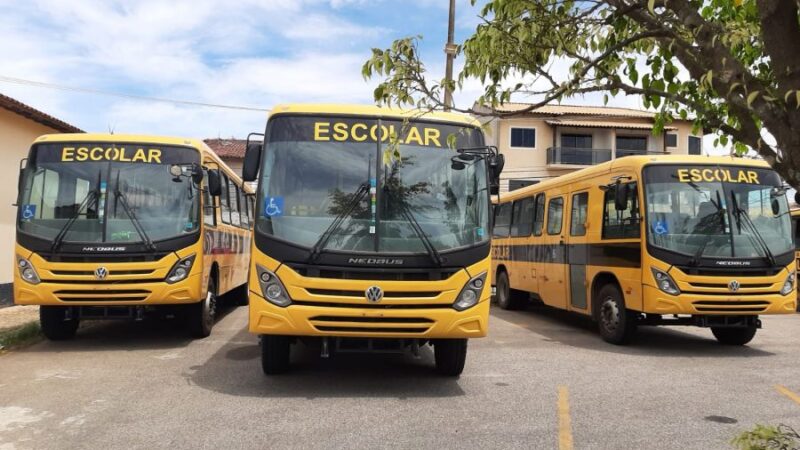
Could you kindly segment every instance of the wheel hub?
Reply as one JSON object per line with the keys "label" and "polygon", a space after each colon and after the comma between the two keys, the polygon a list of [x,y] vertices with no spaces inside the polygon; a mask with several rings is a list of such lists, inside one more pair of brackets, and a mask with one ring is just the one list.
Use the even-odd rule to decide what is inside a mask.
{"label": "wheel hub", "polygon": [[606,298],[602,304],[601,313],[601,321],[604,328],[611,332],[615,331],[619,323],[619,309],[617,304],[610,298]]}

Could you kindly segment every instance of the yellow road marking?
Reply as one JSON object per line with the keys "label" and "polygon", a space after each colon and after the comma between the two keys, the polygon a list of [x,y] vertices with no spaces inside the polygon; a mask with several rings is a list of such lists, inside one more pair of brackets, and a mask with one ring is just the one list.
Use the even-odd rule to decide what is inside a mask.
{"label": "yellow road marking", "polygon": [[567,386],[558,386],[558,424],[559,446],[560,450],[573,450],[573,440],[571,426],[571,420],[569,406],[569,394]]}
{"label": "yellow road marking", "polygon": [[784,386],[782,385],[774,385],[775,389],[780,393],[787,397],[799,405],[800,405],[800,395],[790,390]]}

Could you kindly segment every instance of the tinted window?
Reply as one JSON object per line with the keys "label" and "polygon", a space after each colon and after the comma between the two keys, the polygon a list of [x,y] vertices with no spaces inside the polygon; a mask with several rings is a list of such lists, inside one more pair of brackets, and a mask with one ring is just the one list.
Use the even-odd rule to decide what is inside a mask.
{"label": "tinted window", "polygon": [[510,146],[514,147],[535,148],[536,144],[536,130],[532,128],[511,128],[511,139]]}
{"label": "tinted window", "polygon": [[514,202],[513,213],[513,220],[511,228],[511,235],[517,237],[526,236],[530,236],[533,224],[533,211],[534,201],[533,197],[530,197]]}
{"label": "tinted window", "polygon": [[535,236],[539,236],[542,234],[544,222],[545,210],[545,197],[543,193],[541,193],[536,196],[534,211],[533,233]]}
{"label": "tinted window", "polygon": [[586,234],[586,228],[585,228],[587,216],[588,204],[588,192],[584,192],[573,195],[572,200],[571,215],[570,234],[573,236],[582,236]]}
{"label": "tinted window", "polygon": [[229,224],[231,223],[231,214],[229,198],[229,181],[226,175],[221,174],[221,193],[220,197],[221,213],[222,222]]}
{"label": "tinted window", "polygon": [[496,237],[506,237],[509,235],[512,209],[512,203],[504,203],[497,206],[495,210],[496,212],[493,234]]}
{"label": "tinted window", "polygon": [[[209,194],[207,186],[203,190],[203,220],[206,225],[215,226],[216,224],[216,216],[215,203],[216,199]],[[204,181],[208,179],[207,175],[207,171],[205,171]]]}
{"label": "tinted window", "polygon": [[702,141],[700,137],[692,136],[688,136],[688,153],[691,155],[702,155]]}
{"label": "tinted window", "polygon": [[666,135],[666,146],[669,147],[677,147],[677,134],[669,133],[667,134]]}
{"label": "tinted window", "polygon": [[615,203],[615,188],[608,189],[605,193],[602,237],[608,239],[631,238],[638,238],[640,235],[640,216],[637,191],[637,185],[634,181],[633,183],[622,184],[628,186],[627,206],[624,210],[617,210]]}
{"label": "tinted window", "polygon": [[561,134],[561,146],[567,148],[571,148],[592,149],[592,135],[568,134]]}
{"label": "tinted window", "polygon": [[563,198],[561,197],[550,199],[548,204],[547,223],[547,233],[551,235],[555,235],[560,233],[562,228],[563,212]]}

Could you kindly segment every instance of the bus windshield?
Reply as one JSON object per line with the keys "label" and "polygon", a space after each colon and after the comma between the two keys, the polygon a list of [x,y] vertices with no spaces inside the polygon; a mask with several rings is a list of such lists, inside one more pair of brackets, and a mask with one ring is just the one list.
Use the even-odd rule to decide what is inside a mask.
{"label": "bus windshield", "polygon": [[[482,134],[476,129],[436,123],[412,121],[404,126],[403,122],[368,118],[285,116],[272,119],[268,130],[259,186],[261,199],[256,227],[259,232],[310,248],[321,245],[323,251],[411,253],[424,253],[428,241],[436,251],[476,245],[488,241],[488,189],[486,164],[480,157],[460,159],[454,149],[448,147],[448,140],[458,148],[483,146]],[[390,145],[390,136],[395,136],[394,145]]]}
{"label": "bus windshield", "polygon": [[694,257],[695,261],[701,258],[771,258],[793,251],[791,226],[786,196],[780,188],[781,182],[777,174],[768,169],[728,166],[653,166],[645,168],[647,223],[647,238],[650,245]]}
{"label": "bus windshield", "polygon": [[[61,143],[36,145],[23,175],[19,202],[18,227],[21,232],[49,240],[56,240],[61,234],[63,242],[89,243],[139,243],[147,240],[158,241],[193,233],[199,229],[200,196],[190,177],[193,164],[199,164],[199,151],[187,148],[154,146],[150,144]],[[179,166],[183,175],[175,176],[170,172]]]}

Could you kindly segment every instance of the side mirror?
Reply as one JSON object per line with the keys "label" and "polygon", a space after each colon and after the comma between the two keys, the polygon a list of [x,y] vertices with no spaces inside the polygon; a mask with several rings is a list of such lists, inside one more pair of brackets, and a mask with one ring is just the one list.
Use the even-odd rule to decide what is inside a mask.
{"label": "side mirror", "polygon": [[629,185],[620,183],[615,186],[615,207],[617,211],[627,210],[628,198],[628,191]]}
{"label": "side mirror", "polygon": [[242,179],[246,182],[251,182],[256,180],[258,174],[263,146],[263,142],[251,142],[249,138],[255,134],[251,133],[247,138],[245,158],[244,159],[242,171]]}
{"label": "side mirror", "polygon": [[203,179],[203,173],[202,168],[198,165],[193,163],[192,168],[191,176],[193,183],[199,186]]}
{"label": "side mirror", "polygon": [[795,203],[800,204],[800,191],[796,191],[794,197],[794,199]]}
{"label": "side mirror", "polygon": [[499,181],[499,177],[504,167],[505,159],[503,154],[497,154],[490,163],[490,173],[493,180]]}
{"label": "side mirror", "polygon": [[25,168],[26,170],[28,158],[24,158],[20,160],[19,166],[18,187],[18,197],[22,192],[22,185],[24,174]]}
{"label": "side mirror", "polygon": [[774,197],[771,201],[771,206],[772,212],[774,216],[778,216],[780,212],[780,205],[779,201],[775,198]]}
{"label": "side mirror", "polygon": [[218,170],[214,169],[208,171],[207,187],[210,195],[213,196],[217,196],[221,195],[221,188],[220,175]]}

